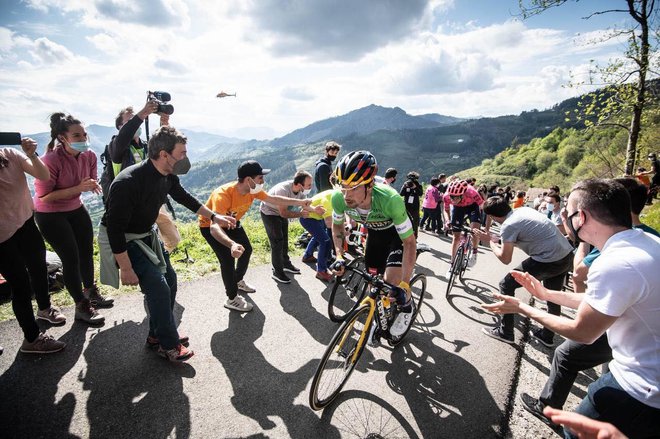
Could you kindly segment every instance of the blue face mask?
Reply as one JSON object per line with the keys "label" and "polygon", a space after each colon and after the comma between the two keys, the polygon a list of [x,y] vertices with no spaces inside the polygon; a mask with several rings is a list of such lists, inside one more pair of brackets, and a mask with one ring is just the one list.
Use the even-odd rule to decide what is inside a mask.
{"label": "blue face mask", "polygon": [[77,151],[84,152],[90,149],[90,145],[88,141],[83,141],[85,142],[71,142],[70,144],[71,148]]}

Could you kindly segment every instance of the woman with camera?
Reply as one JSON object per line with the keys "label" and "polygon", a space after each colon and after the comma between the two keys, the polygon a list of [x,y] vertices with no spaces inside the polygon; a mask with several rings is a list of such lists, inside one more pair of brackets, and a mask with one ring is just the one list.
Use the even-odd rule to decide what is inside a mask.
{"label": "woman with camera", "polygon": [[93,229],[90,217],[81,200],[81,194],[85,192],[101,193],[101,188],[97,181],[97,159],[95,153],[89,149],[89,144],[84,126],[78,119],[63,113],[53,113],[50,118],[51,140],[43,160],[49,170],[50,178],[46,181],[36,181],[34,202],[36,222],[43,236],[62,260],[64,282],[66,287],[76,304],[75,319],[84,321],[90,324],[103,324],[104,318],[94,307],[107,307],[112,305],[113,300],[102,296],[95,283],[93,260]]}
{"label": "woman with camera", "polygon": [[32,139],[24,138],[20,142],[24,153],[12,148],[0,148],[0,228],[0,273],[8,282],[12,289],[12,308],[24,335],[24,340],[20,349],[23,353],[51,353],[60,351],[65,347],[64,343],[40,332],[32,309],[31,296],[35,295],[39,307],[38,318],[57,324],[65,323],[65,319],[58,309],[51,306],[48,287],[45,244],[35,224],[33,214],[33,204],[25,175],[27,173],[39,180],[48,180],[51,174],[36,153],[37,145]]}

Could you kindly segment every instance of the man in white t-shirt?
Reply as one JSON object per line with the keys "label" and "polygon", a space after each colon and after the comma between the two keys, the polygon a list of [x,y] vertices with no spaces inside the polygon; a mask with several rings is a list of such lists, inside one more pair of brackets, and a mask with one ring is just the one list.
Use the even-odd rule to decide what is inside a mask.
{"label": "man in white t-shirt", "polygon": [[[657,264],[660,259],[660,238],[631,228],[630,199],[624,186],[612,180],[586,180],[576,184],[567,201],[565,225],[576,242],[585,241],[601,249],[601,255],[592,265],[588,275],[587,290],[574,319],[551,315],[521,302],[517,298],[494,294],[501,301],[483,307],[498,313],[521,313],[572,340],[583,343],[592,343],[606,331],[612,351],[611,370],[589,386],[587,395],[576,410],[580,414],[613,424],[629,437],[655,437],[660,430],[660,271]],[[529,274],[514,274],[516,280],[534,295],[544,294],[544,287]]]}

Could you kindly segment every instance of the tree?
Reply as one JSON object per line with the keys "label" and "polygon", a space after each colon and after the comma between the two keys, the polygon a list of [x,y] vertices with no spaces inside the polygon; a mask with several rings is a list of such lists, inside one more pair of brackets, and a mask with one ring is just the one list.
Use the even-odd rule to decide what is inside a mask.
{"label": "tree", "polygon": [[[611,9],[594,12],[585,18],[610,13],[626,13],[633,19],[627,29],[611,29],[606,39],[627,36],[628,43],[623,59],[612,61],[606,66],[593,65],[589,81],[593,85],[597,79],[593,74],[597,74],[608,87],[605,92],[591,97],[584,107],[585,115],[599,113],[596,118],[596,124],[622,127],[628,131],[628,139],[626,149],[625,173],[631,176],[634,172],[638,145],[642,128],[644,111],[649,103],[649,99],[657,100],[655,96],[648,93],[647,84],[649,73],[655,73],[652,68],[658,63],[656,50],[659,34],[656,26],[657,12],[655,8],[655,0],[621,0],[623,9]],[[523,18],[539,14],[550,8],[557,7],[574,0],[518,0]],[[626,124],[622,118],[629,118]]]}

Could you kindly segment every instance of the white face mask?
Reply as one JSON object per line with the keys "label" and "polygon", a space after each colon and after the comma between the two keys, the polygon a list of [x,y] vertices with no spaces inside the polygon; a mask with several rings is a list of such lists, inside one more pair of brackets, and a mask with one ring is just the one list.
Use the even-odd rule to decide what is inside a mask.
{"label": "white face mask", "polygon": [[303,193],[305,196],[310,194],[311,190],[311,188],[309,189],[305,189],[304,188]]}
{"label": "white face mask", "polygon": [[547,203],[549,204],[546,204],[546,208],[549,212],[554,210],[555,205],[551,203]]}
{"label": "white face mask", "polygon": [[250,188],[250,193],[252,194],[256,194],[262,191],[263,191],[263,184],[257,184],[253,179],[252,181],[254,182],[255,186],[254,188]]}

